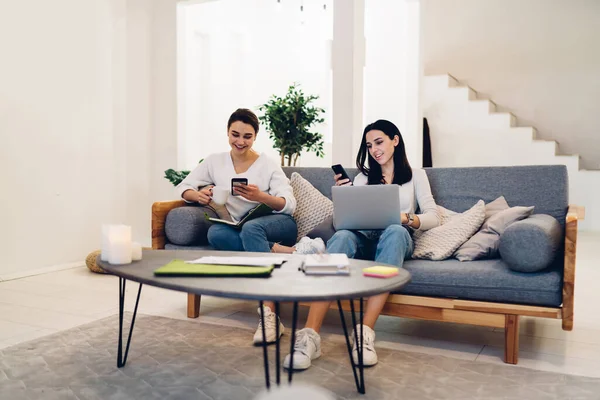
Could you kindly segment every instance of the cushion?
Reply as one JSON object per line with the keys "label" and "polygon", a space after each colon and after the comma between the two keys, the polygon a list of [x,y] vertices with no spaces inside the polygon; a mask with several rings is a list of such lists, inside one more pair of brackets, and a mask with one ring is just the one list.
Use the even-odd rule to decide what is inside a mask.
{"label": "cushion", "polygon": [[563,236],[561,227],[558,221],[552,216],[543,214],[537,214],[509,226],[500,237],[499,248],[502,259],[506,262],[510,269],[521,272],[533,272],[543,270],[553,263],[558,254],[561,254]]}
{"label": "cushion", "polygon": [[207,238],[207,231],[211,224],[205,218],[205,213],[212,217],[217,217],[217,213],[210,208],[190,205],[173,209],[169,211],[166,218],[165,225],[165,233],[168,240],[171,243],[184,246],[191,245],[199,245],[208,243]]}
{"label": "cushion", "polygon": [[298,230],[297,241],[298,241],[314,228],[333,215],[333,205],[332,201],[319,192],[313,185],[297,173],[292,173],[290,181],[297,203],[293,216],[296,222]]}
{"label": "cushion", "polygon": [[485,205],[485,218],[484,222],[497,213],[510,208],[509,204],[505,200],[504,196],[501,196],[494,200],[495,201],[490,202]]}
{"label": "cushion", "polygon": [[334,235],[336,231],[333,225],[333,216],[330,216],[310,231],[306,234],[309,238],[314,239],[318,237],[322,239],[326,243]]}
{"label": "cushion", "polygon": [[473,207],[461,214],[455,213],[438,205],[438,213],[441,221],[441,225],[435,228],[425,231],[418,230],[413,234],[414,246],[413,258],[420,259],[439,260],[443,260],[449,257],[479,229],[485,218],[485,205],[483,200],[479,200]]}
{"label": "cushion", "polygon": [[[489,218],[499,212],[509,208],[509,206],[504,197],[505,196],[501,196],[494,200],[490,202],[485,205],[485,214],[484,225]],[[472,242],[476,241],[477,233],[462,245],[458,249],[454,256],[461,252],[461,249],[471,247],[473,246]]]}
{"label": "cushion", "polygon": [[402,267],[411,273],[411,281],[396,293],[422,296],[455,298],[469,300],[478,300],[505,303],[524,304],[554,307],[558,307],[562,302],[562,265],[558,260],[548,268],[543,271],[528,273],[512,271],[503,259],[480,260],[468,263],[461,262],[453,258],[442,262],[425,260],[407,260]]}
{"label": "cushion", "polygon": [[534,207],[519,207],[510,208],[497,212],[488,218],[482,225],[479,231],[458,249],[454,255],[459,261],[472,261],[485,258],[493,258],[498,257],[498,250],[500,239],[500,235],[512,224],[527,217],[532,214]]}

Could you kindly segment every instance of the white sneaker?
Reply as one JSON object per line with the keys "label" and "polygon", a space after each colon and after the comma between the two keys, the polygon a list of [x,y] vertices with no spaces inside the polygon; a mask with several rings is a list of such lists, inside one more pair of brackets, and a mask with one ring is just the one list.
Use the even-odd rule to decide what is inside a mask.
{"label": "white sneaker", "polygon": [[322,239],[320,238],[311,239],[307,237],[303,237],[295,246],[296,250],[295,250],[294,254],[311,254],[324,253],[326,250],[326,246]]}
{"label": "white sneaker", "polygon": [[[377,355],[374,347],[375,337],[375,332],[369,327],[363,324],[363,366],[372,366],[378,363]],[[352,351],[354,362],[357,366],[359,361],[358,356],[358,344],[354,342],[355,335],[353,330],[351,338],[353,343],[353,349]],[[355,328],[359,336],[360,334],[360,323]]]}
{"label": "white sneaker", "polygon": [[[269,307],[263,305],[265,325],[266,343],[274,343],[278,339],[276,336],[276,323],[279,323],[279,338],[284,332],[284,327],[283,325],[275,314]],[[258,327],[254,335],[253,340],[253,344],[259,344],[263,342],[262,323],[260,319],[259,322]],[[260,308],[258,308],[257,311],[260,317],[261,312]]]}
{"label": "white sneaker", "polygon": [[[294,348],[293,370],[305,370],[311,366],[311,361],[321,356],[321,339],[319,334],[311,328],[305,328],[296,332],[296,338]],[[290,367],[291,354],[288,354],[285,358],[283,364],[284,368],[289,369]]]}

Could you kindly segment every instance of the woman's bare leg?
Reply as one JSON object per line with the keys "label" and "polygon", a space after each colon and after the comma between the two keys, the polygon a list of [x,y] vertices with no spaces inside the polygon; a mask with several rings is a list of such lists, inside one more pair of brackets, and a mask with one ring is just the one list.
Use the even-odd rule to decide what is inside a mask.
{"label": "woman's bare leg", "polygon": [[305,326],[305,328],[310,328],[319,333],[324,319],[329,309],[331,302],[314,302],[310,304],[309,312]]}
{"label": "woman's bare leg", "polygon": [[288,254],[292,254],[296,251],[295,247],[286,246],[275,243],[271,249],[271,252],[275,253]]}
{"label": "woman's bare leg", "polygon": [[387,300],[389,293],[385,293],[371,297],[367,301],[366,308],[364,311],[363,324],[368,326],[373,329],[376,322]]}

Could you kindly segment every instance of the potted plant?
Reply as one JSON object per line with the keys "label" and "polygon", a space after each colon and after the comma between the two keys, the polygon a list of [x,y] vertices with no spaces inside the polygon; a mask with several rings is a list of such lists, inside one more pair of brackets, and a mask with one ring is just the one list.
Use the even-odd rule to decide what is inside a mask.
{"label": "potted plant", "polygon": [[[169,168],[171,169],[164,170],[165,174],[164,178],[165,178],[171,182],[174,186],[176,186],[184,179],[185,179],[190,172],[189,170],[176,171],[176,170]],[[198,162],[200,163],[204,160],[202,159]]]}
{"label": "potted plant", "polygon": [[281,157],[281,165],[285,166],[287,161],[287,166],[295,166],[302,151],[313,151],[320,157],[324,157],[322,133],[311,132],[311,127],[324,121],[321,116],[325,110],[310,104],[320,97],[313,95],[305,95],[295,82],[293,85],[289,86],[287,94],[283,97],[273,95],[268,101],[257,109],[265,113],[258,118],[264,125]]}

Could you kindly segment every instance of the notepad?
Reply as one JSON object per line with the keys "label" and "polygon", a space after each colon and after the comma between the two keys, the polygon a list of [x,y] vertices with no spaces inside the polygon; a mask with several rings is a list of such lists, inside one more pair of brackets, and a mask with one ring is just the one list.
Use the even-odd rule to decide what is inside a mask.
{"label": "notepad", "polygon": [[205,213],[205,219],[211,222],[216,223],[224,224],[233,227],[237,229],[241,229],[244,224],[249,221],[260,217],[273,214],[273,209],[264,203],[261,203],[255,207],[248,212],[240,221],[236,222],[226,220],[212,217]]}
{"label": "notepad", "polygon": [[274,269],[274,265],[266,266],[250,266],[228,265],[200,264],[191,264],[187,263],[183,260],[175,259],[154,271],[154,275],[161,276],[195,276],[218,277],[269,277]]}
{"label": "notepad", "polygon": [[302,271],[307,275],[350,275],[349,261],[347,255],[340,253],[338,254],[315,254],[307,255],[302,266]]}
{"label": "notepad", "polygon": [[382,278],[387,278],[395,276],[399,274],[399,269],[395,267],[379,266],[373,266],[371,267],[363,268],[362,270],[364,276]]}

